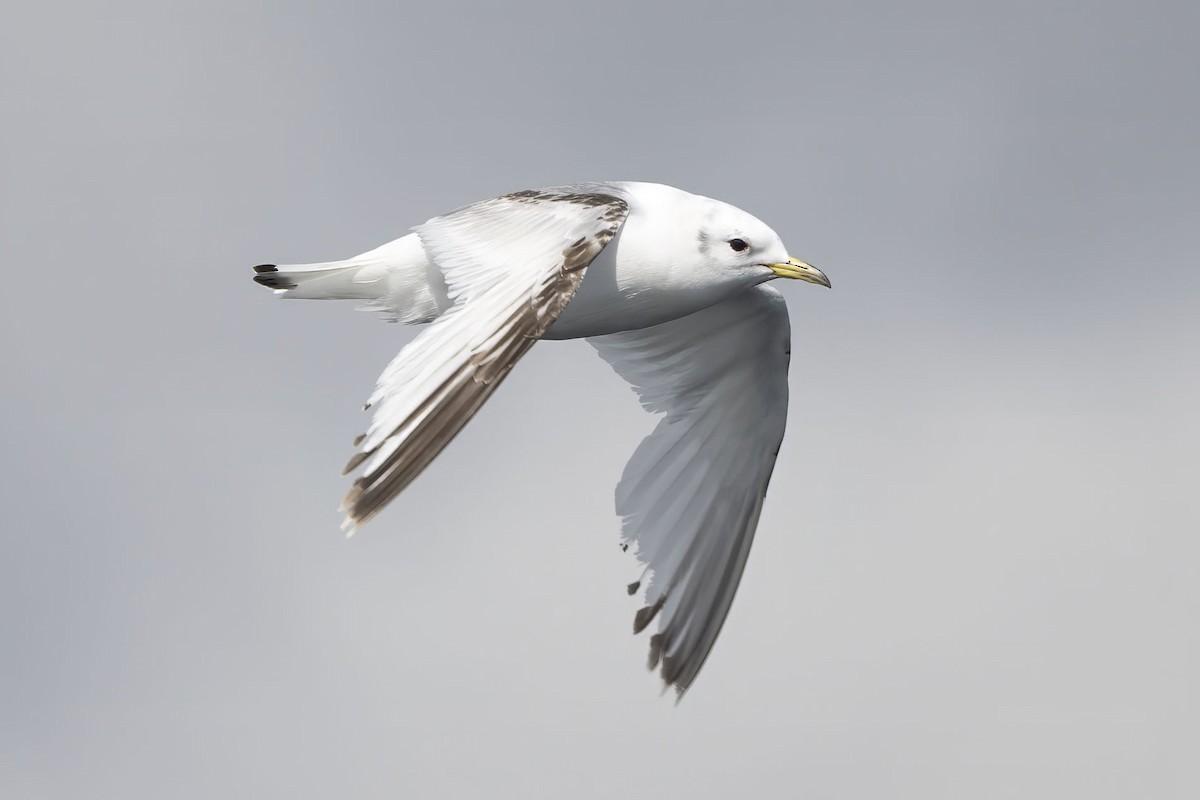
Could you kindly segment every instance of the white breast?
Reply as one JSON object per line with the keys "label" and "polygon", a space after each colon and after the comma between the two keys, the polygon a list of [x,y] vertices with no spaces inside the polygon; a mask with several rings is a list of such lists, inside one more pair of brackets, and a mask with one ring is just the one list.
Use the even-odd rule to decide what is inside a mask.
{"label": "white breast", "polygon": [[689,315],[748,288],[739,277],[730,275],[728,281],[714,280],[712,274],[703,274],[696,269],[694,235],[676,235],[648,214],[634,209],[620,232],[592,262],[580,287],[557,321],[543,337],[550,339],[582,338],[645,328]]}

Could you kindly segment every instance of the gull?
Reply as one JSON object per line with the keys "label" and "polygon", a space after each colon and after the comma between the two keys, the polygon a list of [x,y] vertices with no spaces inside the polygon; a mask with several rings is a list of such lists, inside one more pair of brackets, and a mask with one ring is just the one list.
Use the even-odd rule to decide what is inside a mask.
{"label": "gull", "polygon": [[585,338],[661,419],[632,455],[616,488],[616,510],[622,519],[622,548],[632,548],[644,571],[626,590],[644,601],[634,618],[635,635],[654,623],[648,663],[681,698],[699,673],[727,617],[747,559],[784,432],[787,412],[790,323],[784,299],[766,282],[782,277],[830,287],[822,271],[788,255],[778,235],[761,220],[731,205],[661,184],[608,181],[514,192],[432,218],[403,237],[341,262],[254,266],[254,280],[288,299],[355,299],[393,321],[427,326],[387,365],[365,407],[374,414],[343,474],[359,472],[342,505],[350,533],[371,519],[419,475],[468,422],[537,340]]}

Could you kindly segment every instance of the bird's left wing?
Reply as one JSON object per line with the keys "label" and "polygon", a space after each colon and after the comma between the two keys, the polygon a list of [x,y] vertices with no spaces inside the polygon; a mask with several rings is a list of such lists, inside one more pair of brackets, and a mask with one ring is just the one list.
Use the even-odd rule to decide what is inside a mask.
{"label": "bird's left wing", "polygon": [[635,634],[657,618],[658,631],[650,638],[650,669],[661,664],[661,676],[682,694],[692,683],[711,649],[730,608],[746,562],[785,427],[788,401],[787,374],[790,356],[790,327],[786,305],[777,291],[762,285],[691,315],[653,327],[590,339],[603,358],[634,387],[647,410],[666,413],[628,462],[616,492],[616,509],[623,518],[623,538],[646,567],[648,578],[628,586],[631,595],[645,584],[645,605],[634,617]]}
{"label": "bird's left wing", "polygon": [[473,205],[433,219],[416,229],[422,245],[446,278],[452,306],[399,353],[382,374],[366,407],[376,409],[369,429],[356,443],[359,449],[344,471],[363,470],[343,502],[347,527],[358,527],[375,515],[431,462],[490,396],[518,360],[555,321],[582,282],[586,268],[622,226],[629,210],[626,201],[611,194],[565,190],[523,191]]}

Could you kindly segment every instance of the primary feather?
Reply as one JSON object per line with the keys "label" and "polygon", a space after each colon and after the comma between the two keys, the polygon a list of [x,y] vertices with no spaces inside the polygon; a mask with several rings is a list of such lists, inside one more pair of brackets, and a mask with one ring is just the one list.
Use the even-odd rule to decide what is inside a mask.
{"label": "primary feather", "polygon": [[635,620],[635,633],[657,617],[658,631],[651,639],[650,668],[660,661],[663,680],[684,692],[691,684],[707,656],[728,613],[745,564],[785,428],[788,399],[787,373],[790,356],[790,328],[786,305],[777,290],[763,285],[678,320],[645,329],[590,339],[603,358],[634,387],[647,410],[664,414],[654,431],[639,446],[626,467],[616,492],[616,509],[624,520],[623,534],[647,569],[644,607]]}

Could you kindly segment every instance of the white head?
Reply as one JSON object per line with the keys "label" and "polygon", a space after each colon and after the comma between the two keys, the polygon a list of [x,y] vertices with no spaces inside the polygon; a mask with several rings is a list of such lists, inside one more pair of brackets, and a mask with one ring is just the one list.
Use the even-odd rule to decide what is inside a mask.
{"label": "white head", "polygon": [[657,184],[632,184],[634,195],[648,200],[648,215],[655,217],[654,228],[665,250],[674,254],[687,253],[692,256],[677,266],[705,283],[754,285],[779,277],[800,280],[829,287],[830,281],[820,270],[789,256],[780,238],[770,227],[749,213],[723,202]]}

